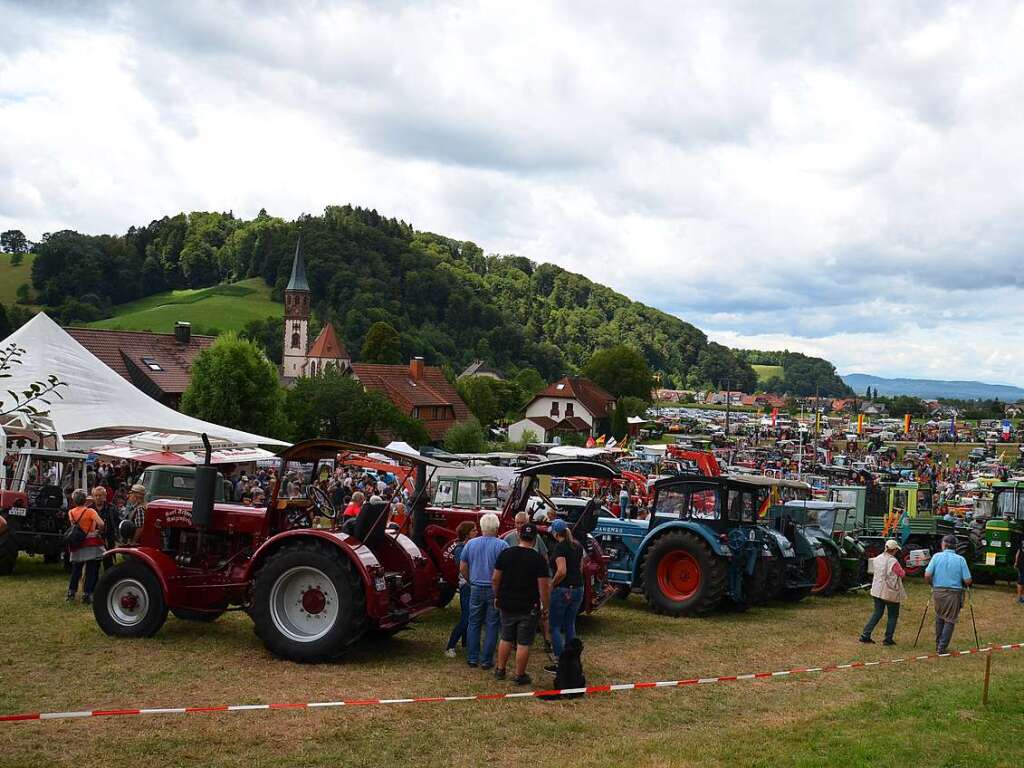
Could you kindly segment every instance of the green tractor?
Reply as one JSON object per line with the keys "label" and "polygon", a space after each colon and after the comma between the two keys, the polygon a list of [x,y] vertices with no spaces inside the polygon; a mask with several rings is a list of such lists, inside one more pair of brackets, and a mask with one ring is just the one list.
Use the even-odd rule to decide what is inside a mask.
{"label": "green tractor", "polygon": [[992,516],[988,518],[975,518],[970,529],[973,555],[970,567],[976,581],[983,583],[993,583],[998,580],[1016,581],[1017,571],[1014,565],[1015,556],[1024,537],[1024,480],[1011,480],[993,484]]}

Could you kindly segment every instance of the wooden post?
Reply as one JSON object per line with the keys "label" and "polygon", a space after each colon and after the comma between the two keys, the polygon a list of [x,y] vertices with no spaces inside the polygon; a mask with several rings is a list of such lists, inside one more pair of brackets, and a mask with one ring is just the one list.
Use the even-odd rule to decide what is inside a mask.
{"label": "wooden post", "polygon": [[984,706],[988,705],[989,692],[992,652],[990,651],[986,656],[986,660],[982,702]]}

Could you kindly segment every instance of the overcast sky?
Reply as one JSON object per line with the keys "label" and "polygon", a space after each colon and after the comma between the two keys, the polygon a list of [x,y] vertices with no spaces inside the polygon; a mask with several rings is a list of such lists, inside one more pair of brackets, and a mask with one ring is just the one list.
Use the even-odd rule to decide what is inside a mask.
{"label": "overcast sky", "polygon": [[22,228],[30,238],[65,227],[91,233],[118,232],[182,210],[229,210],[249,218],[261,208],[287,218],[346,202],[373,208],[427,230],[477,242],[484,250],[557,263],[688,320],[725,344],[823,354],[847,372],[1024,383],[1021,243],[1024,237],[1024,7],[1004,2],[751,2],[405,3],[0,2],[0,228]]}

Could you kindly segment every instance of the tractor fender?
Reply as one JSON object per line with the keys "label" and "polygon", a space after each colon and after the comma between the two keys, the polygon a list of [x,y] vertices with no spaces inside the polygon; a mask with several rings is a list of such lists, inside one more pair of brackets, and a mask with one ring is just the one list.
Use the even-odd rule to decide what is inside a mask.
{"label": "tractor fender", "polygon": [[245,580],[251,580],[256,572],[269,555],[274,553],[285,544],[301,538],[321,540],[344,554],[353,564],[367,589],[368,598],[372,596],[373,586],[372,570],[380,570],[381,566],[378,560],[369,548],[348,535],[340,532],[321,529],[294,529],[275,535],[261,544],[250,559],[245,572]]}
{"label": "tractor fender", "polygon": [[666,533],[673,531],[685,531],[695,534],[706,542],[716,556],[727,558],[731,556],[728,546],[719,540],[716,534],[704,526],[688,521],[673,521],[659,525],[647,534],[640,543],[636,551],[632,567],[632,583],[637,585],[639,576],[638,569],[643,559],[643,555],[651,542]]}
{"label": "tractor fender", "polygon": [[111,556],[120,555],[126,558],[132,558],[142,562],[153,572],[160,585],[165,601],[170,602],[170,586],[169,577],[173,578],[179,571],[178,566],[173,559],[160,550],[152,547],[130,547],[124,546],[106,550],[105,556]]}

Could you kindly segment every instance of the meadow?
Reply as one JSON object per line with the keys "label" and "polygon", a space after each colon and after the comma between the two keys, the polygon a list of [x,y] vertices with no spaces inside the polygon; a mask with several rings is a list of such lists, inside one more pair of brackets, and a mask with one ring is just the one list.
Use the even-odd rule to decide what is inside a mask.
{"label": "meadow", "polygon": [[[574,701],[513,700],[286,711],[159,716],[0,724],[0,763],[6,768],[137,764],[227,766],[520,766],[524,765],[653,766],[1020,766],[1024,761],[1024,651],[995,654],[989,706],[980,703],[984,658],[974,656],[751,681],[597,695]],[[170,619],[155,638],[129,641],[107,638],[96,628],[90,608],[63,602],[65,578],[59,567],[23,559],[15,575],[0,583],[0,713],[98,708],[313,701],[515,691],[517,687],[441,654],[457,606],[435,611],[392,639],[364,639],[339,663],[310,666],[275,660],[264,650],[245,614],[232,613],[207,626]],[[690,678],[894,658],[929,650],[927,625],[918,651],[911,648],[928,590],[921,582],[911,582],[894,649],[855,641],[871,605],[864,592],[678,621],[650,613],[640,595],[612,602],[580,624],[588,682],[593,684]],[[1024,640],[1024,612],[1005,585],[976,588],[973,602],[982,643]],[[974,644],[966,608],[952,647],[964,649]],[[536,653],[529,669],[539,687],[550,685]]]}

